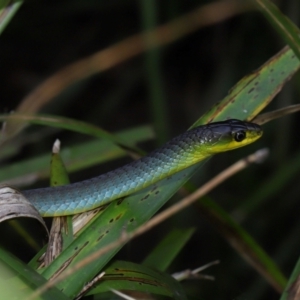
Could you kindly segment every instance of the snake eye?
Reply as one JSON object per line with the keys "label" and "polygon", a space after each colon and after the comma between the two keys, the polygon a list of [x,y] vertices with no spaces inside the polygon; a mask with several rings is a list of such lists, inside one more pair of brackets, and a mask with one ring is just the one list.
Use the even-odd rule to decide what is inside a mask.
{"label": "snake eye", "polygon": [[244,140],[246,137],[246,132],[242,130],[241,131],[237,131],[234,135],[234,138],[236,142],[240,142]]}

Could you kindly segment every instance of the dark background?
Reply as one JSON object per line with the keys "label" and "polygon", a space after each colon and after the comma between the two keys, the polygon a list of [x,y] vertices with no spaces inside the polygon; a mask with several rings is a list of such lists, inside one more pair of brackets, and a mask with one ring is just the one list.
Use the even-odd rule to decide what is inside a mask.
{"label": "dark background", "polygon": [[[140,146],[148,152],[171,137],[184,131],[215,103],[225,97],[228,91],[237,81],[257,68],[282,48],[285,43],[259,12],[252,11],[231,18],[225,21],[198,30],[171,44],[159,49],[157,69],[160,78],[162,101],[167,109],[163,113],[164,125],[160,128],[155,122],[155,113],[152,108],[153,99],[149,82],[150,73],[144,53],[103,73],[86,78],[74,84],[44,107],[40,112],[74,118],[92,123],[112,132],[145,124],[153,124],[158,138]],[[26,1],[1,36],[0,53],[1,113],[13,111],[24,97],[48,77],[67,65],[90,55],[143,30],[145,17],[140,1],[119,0],[111,1],[90,0],[74,1]],[[261,147],[269,147],[271,152],[269,159],[262,165],[254,166],[236,176],[210,194],[213,199],[236,218],[274,259],[288,277],[299,255],[300,244],[297,232],[299,228],[299,173],[282,188],[276,195],[262,201],[252,213],[247,214],[247,208],[240,206],[244,199],[249,197],[275,172],[283,168],[298,151],[299,147],[298,129],[300,125],[297,113],[263,126],[266,131],[262,140],[246,148],[214,158],[193,181],[197,186],[239,158]],[[216,276],[216,281],[191,281],[184,284],[189,294],[206,299],[275,299],[279,297],[265,281],[240,257],[195,208],[190,208],[128,245],[119,254],[117,258],[139,262],[160,239],[162,235],[174,227],[196,227],[197,231],[172,266],[170,273],[188,268],[194,268],[219,258],[222,263],[205,272]],[[33,144],[20,148],[18,154],[2,164],[6,164],[49,151],[55,138],[59,137],[65,145],[73,145],[88,138],[75,133],[61,131]],[[154,1],[157,25],[164,24],[211,1]],[[267,109],[274,109],[297,103],[299,95],[297,74]],[[127,158],[108,165],[92,168],[71,175],[72,180],[82,180],[122,164],[131,159]],[[297,0],[279,2],[278,7],[298,25],[300,8]],[[25,130],[42,130],[36,126]]]}

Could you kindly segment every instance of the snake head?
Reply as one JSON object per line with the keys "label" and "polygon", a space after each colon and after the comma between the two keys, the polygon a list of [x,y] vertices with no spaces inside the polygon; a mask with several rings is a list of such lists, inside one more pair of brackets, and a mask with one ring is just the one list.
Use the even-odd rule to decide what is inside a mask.
{"label": "snake head", "polygon": [[232,119],[225,121],[212,123],[207,125],[206,141],[207,145],[207,152],[211,154],[215,154],[235,149],[252,143],[258,139],[262,136],[263,132],[262,128],[258,125],[254,123],[242,121],[234,119]]}

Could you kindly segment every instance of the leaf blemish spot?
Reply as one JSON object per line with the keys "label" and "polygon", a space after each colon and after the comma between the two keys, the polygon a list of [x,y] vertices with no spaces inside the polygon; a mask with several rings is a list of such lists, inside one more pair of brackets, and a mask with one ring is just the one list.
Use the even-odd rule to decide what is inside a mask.
{"label": "leaf blemish spot", "polygon": [[112,223],[114,220],[115,219],[110,219],[109,223]]}
{"label": "leaf blemish spot", "polygon": [[116,220],[119,220],[121,218],[122,214],[119,214],[116,218]]}
{"label": "leaf blemish spot", "polygon": [[141,197],[141,201],[143,201],[147,199],[150,195],[148,194],[142,198]]}
{"label": "leaf blemish spot", "polygon": [[154,192],[157,188],[157,186],[154,186],[151,191],[152,192]]}
{"label": "leaf blemish spot", "polygon": [[101,206],[99,210],[100,211],[102,211],[106,209],[107,205],[103,205],[105,206]]}
{"label": "leaf blemish spot", "polygon": [[131,218],[129,222],[132,223],[134,220],[134,218]]}
{"label": "leaf blemish spot", "polygon": [[124,200],[124,198],[120,198],[117,202],[117,205],[120,205]]}
{"label": "leaf blemish spot", "polygon": [[249,95],[254,89],[255,88],[251,88],[248,92]]}
{"label": "leaf blemish spot", "polygon": [[103,238],[104,235],[103,234],[96,240],[99,241]]}

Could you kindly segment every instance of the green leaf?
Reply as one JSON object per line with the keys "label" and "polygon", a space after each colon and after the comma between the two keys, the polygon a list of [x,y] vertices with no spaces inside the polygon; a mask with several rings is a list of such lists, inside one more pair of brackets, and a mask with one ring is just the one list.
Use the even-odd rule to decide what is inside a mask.
{"label": "green leaf", "polygon": [[[32,292],[34,292],[36,288],[41,286],[45,284],[46,280],[40,275],[38,273],[15,257],[8,253],[0,247],[0,291],[1,299],[25,299],[25,297],[30,296]],[[35,299],[50,299],[65,300],[69,299],[55,287],[50,289],[41,296]]]}
{"label": "green leaf", "polygon": [[19,0],[2,0],[0,3],[0,34],[2,33],[20,7],[22,5],[23,1]]}
{"label": "green leaf", "polygon": [[295,72],[299,70],[300,65],[300,61],[294,53],[289,47],[285,47],[258,69],[243,78],[232,88],[227,96],[219,103],[214,106],[192,126],[195,126],[215,121],[225,120],[231,118],[237,118],[243,120],[251,120],[263,110],[281,90],[286,82],[293,76]]}
{"label": "green leaf", "polygon": [[[70,183],[69,177],[64,163],[60,155],[60,143],[57,139],[54,144],[52,153],[51,157],[50,174],[50,186],[56,186],[65,185]],[[59,217],[59,219],[53,219],[52,228],[51,226],[50,236],[51,236],[53,228],[61,227],[62,243],[64,249],[73,241],[73,233],[72,216],[65,216],[63,217]],[[53,227],[54,226],[54,222],[56,222],[57,226]],[[54,240],[50,239],[52,242]]]}
{"label": "green leaf", "polygon": [[[103,129],[89,123],[68,118],[50,115],[46,115],[38,114],[34,115],[26,114],[22,114],[12,114],[0,115],[0,121],[9,121],[21,122],[46,126],[59,128],[81,133],[87,135],[89,135],[107,140],[112,142],[124,149],[141,155],[144,154],[141,150],[134,146],[131,139],[129,139],[130,143],[127,142],[128,139],[122,138],[122,136],[115,135],[111,134]],[[5,141],[5,135],[4,138]]]}
{"label": "green leaf", "polygon": [[177,256],[180,251],[184,247],[191,237],[195,230],[195,228],[189,228],[187,229],[174,229],[165,237],[163,239],[150,253],[143,261],[142,265],[143,264],[161,271],[165,271]]}
{"label": "green leaf", "polygon": [[299,288],[300,268],[300,258],[298,258],[298,260],[291,275],[285,288],[280,298],[280,300],[295,300],[299,298]]}
{"label": "green leaf", "polygon": [[286,279],[278,267],[270,257],[259,245],[246,230],[245,230],[219,206],[207,197],[203,197],[198,203],[202,213],[206,216],[227,241],[237,250],[240,255],[257,269],[268,281],[280,291],[286,285]]}
{"label": "green leaf", "polygon": [[256,188],[253,192],[249,197],[245,197],[244,201],[240,204],[239,210],[247,212],[248,218],[250,215],[254,215],[255,211],[263,204],[270,202],[274,196],[280,192],[283,188],[285,186],[295,178],[299,172],[300,166],[300,153],[296,153],[295,155],[291,157],[279,168],[274,170],[273,174],[267,178],[259,185]]}
{"label": "green leaf", "polygon": [[101,279],[99,284],[87,294],[90,295],[106,292],[112,289],[119,290],[129,290],[162,295],[172,297],[172,299],[184,300],[186,297],[181,285],[172,277],[168,274],[156,271],[148,267],[133,263],[124,261],[115,261],[104,270],[105,274]]}
{"label": "green leaf", "polygon": [[[169,132],[168,125],[169,123],[167,109],[167,102],[164,87],[163,73],[161,64],[162,56],[162,49],[158,48],[151,48],[151,45],[153,37],[145,35],[144,37],[144,41],[148,49],[144,54],[145,60],[145,66],[147,73],[147,83],[149,92],[150,108],[155,131],[157,134],[157,145],[161,145],[169,137],[168,130]],[[155,0],[150,0],[138,2],[140,7],[143,32],[149,32],[154,29],[158,24],[158,6]]]}
{"label": "green leaf", "polygon": [[273,3],[268,0],[256,0],[256,2],[261,11],[277,31],[281,35],[285,41],[291,48],[300,60],[300,38],[299,36],[300,32],[298,27],[286,16],[276,7],[274,3]]}
{"label": "green leaf", "polygon": [[[64,162],[69,173],[76,171],[121,157],[125,156],[126,152],[110,142],[105,140],[94,140],[96,141],[87,142],[71,147],[62,147],[61,155]],[[49,154],[40,156],[13,164],[9,164],[8,166],[2,166],[0,174],[0,181],[11,182],[23,182],[49,177]],[[119,132],[116,136],[119,138],[126,140],[131,140],[131,143],[138,143],[153,138],[153,132],[149,126],[140,126],[140,127]]]}
{"label": "green leaf", "polygon": [[50,176],[50,186],[54,186],[52,187],[69,184],[70,182],[66,167],[65,166],[60,155],[60,142],[57,140],[55,143],[54,149],[53,149],[51,157]]}

